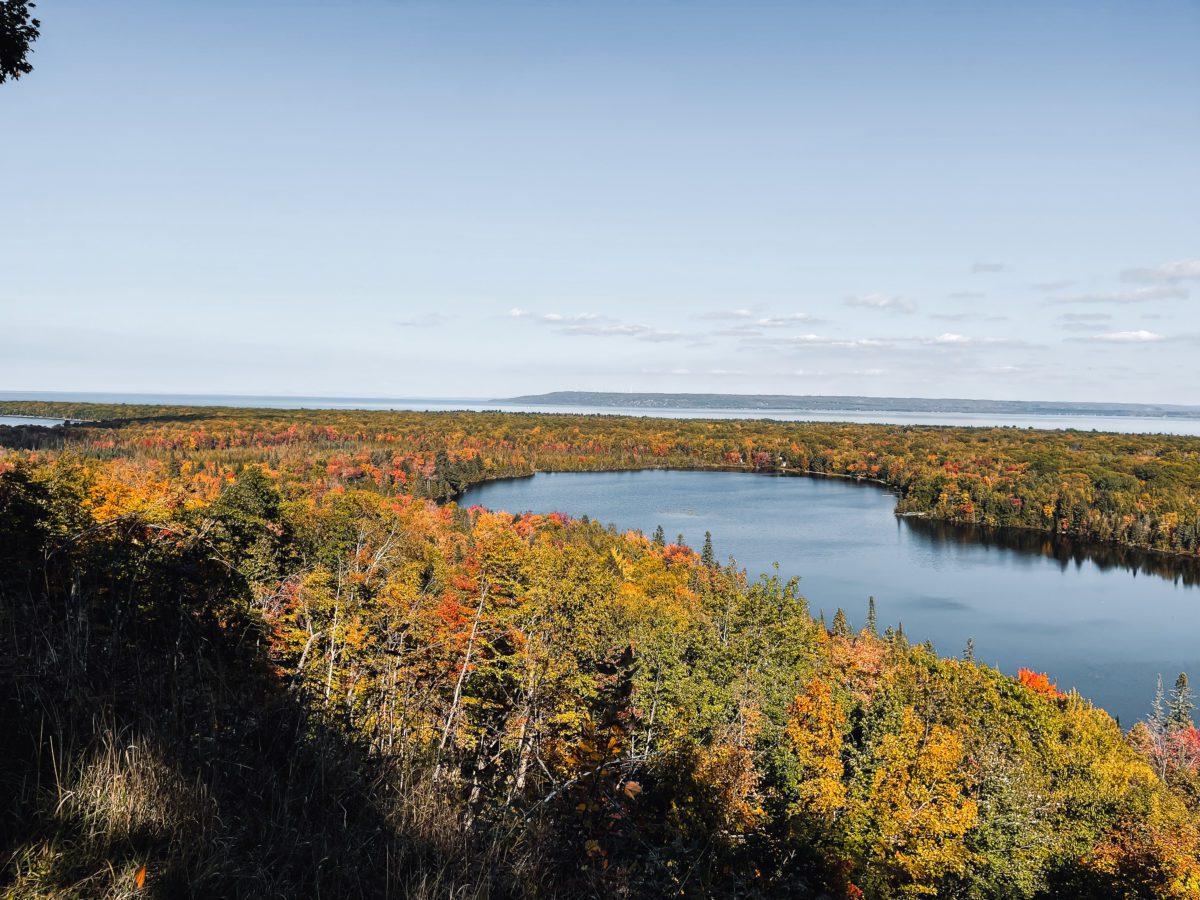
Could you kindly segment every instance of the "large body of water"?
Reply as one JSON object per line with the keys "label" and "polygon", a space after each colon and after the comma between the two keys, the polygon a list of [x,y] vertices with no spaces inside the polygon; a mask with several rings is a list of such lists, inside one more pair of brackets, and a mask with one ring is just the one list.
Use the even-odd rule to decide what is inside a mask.
{"label": "large body of water", "polygon": [[1063,690],[1074,687],[1129,726],[1147,713],[1159,672],[1169,687],[1180,670],[1200,677],[1200,570],[1159,556],[1112,548],[1079,546],[1027,532],[996,534],[894,515],[895,497],[877,486],[845,480],[735,473],[649,470],[637,472],[540,474],[530,478],[485,483],[469,489],[459,503],[518,512],[560,512],[651,533],[660,523],[671,540],[680,532],[697,549],[710,530],[720,559],[731,555],[754,576],[778,562],[783,576],[801,576],[801,588],[815,614],[843,607],[856,628],[863,624],[869,595],[876,598],[880,625],[901,623],[912,641],[932,640],[942,655],[958,654],[973,637],[977,658],[1012,675],[1020,665],[1048,672]]}
{"label": "large body of water", "polygon": [[431,411],[469,410],[561,414],[612,415],[697,419],[770,419],[778,421],[806,421],[917,425],[1093,430],[1123,433],[1160,433],[1200,436],[1200,419],[1088,415],[1020,415],[844,410],[798,411],[794,410],[660,409],[583,406],[525,405],[474,398],[358,398],[283,396],[38,392],[30,393],[0,391],[0,400],[22,400],[289,409],[349,409]]}
{"label": "large body of water", "polygon": [[65,420],[56,418],[39,417],[29,416],[16,416],[0,415],[0,426],[16,426],[31,425],[49,427],[64,424]]}

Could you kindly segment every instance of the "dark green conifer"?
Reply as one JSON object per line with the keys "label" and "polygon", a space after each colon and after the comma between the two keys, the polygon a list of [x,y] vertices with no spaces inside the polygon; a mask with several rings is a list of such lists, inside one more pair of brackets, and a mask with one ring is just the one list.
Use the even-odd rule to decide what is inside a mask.
{"label": "dark green conifer", "polygon": [[707,567],[712,568],[716,568],[716,561],[711,532],[706,530],[701,557],[702,563]]}
{"label": "dark green conifer", "polygon": [[851,633],[850,625],[843,609],[839,607],[836,612],[833,620],[831,633],[837,637],[849,638]]}
{"label": "dark green conifer", "polygon": [[876,610],[875,599],[873,595],[869,597],[869,601],[866,623],[866,631],[873,636],[878,636]]}
{"label": "dark green conifer", "polygon": [[1191,713],[1195,708],[1194,695],[1190,687],[1186,673],[1181,672],[1176,681],[1168,702],[1168,725],[1171,730],[1193,727]]}
{"label": "dark green conifer", "polygon": [[665,546],[666,540],[663,526],[659,524],[653,534],[653,542],[658,546]]}

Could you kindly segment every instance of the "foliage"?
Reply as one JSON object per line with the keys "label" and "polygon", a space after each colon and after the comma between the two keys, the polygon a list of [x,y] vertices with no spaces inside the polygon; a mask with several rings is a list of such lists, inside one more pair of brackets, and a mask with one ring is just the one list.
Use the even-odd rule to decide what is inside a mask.
{"label": "foliage", "polygon": [[[470,414],[299,413],[286,425],[278,412],[155,410],[52,434],[10,433],[0,469],[0,791],[13,800],[0,813],[0,889],[16,896],[86,896],[144,892],[149,896],[764,897],[1189,897],[1200,891],[1200,750],[1186,681],[1127,737],[1105,713],[1032,671],[1011,678],[971,660],[941,659],[870,616],[859,633],[840,609],[829,630],[811,616],[795,581],[759,578],[684,546],[559,515],[519,515],[433,502],[471,481],[551,465],[608,466],[627,458],[693,465],[727,450],[726,429],[762,430],[743,454],[777,433],[852,437],[837,426],[686,422],[677,436],[640,443],[662,423]],[[926,430],[865,431],[877,444],[951,440]],[[958,432],[964,443],[992,433]]]}
{"label": "foliage", "polygon": [[429,413],[344,410],[267,410],[1,401],[0,412],[51,415],[80,421],[63,429],[0,426],[0,445],[31,450],[65,448],[91,459],[133,456],[186,467],[194,480],[223,479],[247,465],[262,465],[282,478],[285,491],[355,487],[441,499],[451,498],[472,482],[544,471],[662,468],[729,468],[763,473],[835,476],[880,483],[898,494],[898,513],[987,529],[1022,529],[1103,544],[1146,549],[1200,559],[1200,438],[1004,428],[956,428],[747,420],[669,420],[634,417],[455,412]]}
{"label": "foliage", "polygon": [[36,4],[27,0],[0,0],[0,84],[11,78],[15,80],[32,71],[32,66],[27,59],[32,43],[39,37],[40,21],[31,15]]}

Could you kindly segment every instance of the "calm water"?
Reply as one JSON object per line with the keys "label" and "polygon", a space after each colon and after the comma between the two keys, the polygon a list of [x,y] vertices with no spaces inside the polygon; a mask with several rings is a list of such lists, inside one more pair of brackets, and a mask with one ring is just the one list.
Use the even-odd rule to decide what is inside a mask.
{"label": "calm water", "polygon": [[53,418],[26,416],[16,416],[0,415],[0,425],[9,426],[29,425],[46,426],[54,426],[63,424],[66,420]]}
{"label": "calm water", "polygon": [[754,576],[778,561],[783,575],[798,575],[813,612],[823,608],[829,618],[840,605],[857,628],[865,620],[868,595],[876,597],[880,625],[901,623],[912,641],[932,640],[942,655],[960,654],[968,637],[974,637],[977,658],[1012,674],[1021,665],[1048,672],[1061,689],[1075,687],[1129,725],[1146,714],[1160,671],[1169,687],[1180,670],[1200,677],[1200,571],[1149,554],[1074,545],[1030,533],[1001,535],[894,516],[894,496],[877,487],[845,480],[707,472],[646,471],[629,473],[540,474],[531,478],[487,483],[470,489],[460,503],[519,512],[562,512],[649,533],[660,523],[671,540],[680,532],[697,549],[710,529],[719,559],[731,555]]}
{"label": "calm water", "polygon": [[778,421],[807,421],[891,424],[1091,430],[1124,433],[1159,433],[1200,436],[1200,419],[1072,415],[1021,415],[907,412],[891,411],[805,411],[666,409],[512,404],[476,398],[339,398],[335,397],[102,393],[74,392],[0,392],[0,400],[32,400],[78,402],[212,406],[288,409],[349,409],[439,411],[462,410],[520,412],[551,414],[607,415],[694,419],[770,419]]}

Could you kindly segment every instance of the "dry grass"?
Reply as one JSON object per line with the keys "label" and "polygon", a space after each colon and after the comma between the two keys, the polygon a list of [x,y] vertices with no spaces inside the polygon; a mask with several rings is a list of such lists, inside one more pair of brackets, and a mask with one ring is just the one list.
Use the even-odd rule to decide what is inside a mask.
{"label": "dry grass", "polygon": [[[188,781],[170,766],[149,739],[140,740],[128,729],[118,731],[109,724],[97,728],[97,737],[87,750],[71,750],[60,735],[48,736],[42,749],[52,777],[47,784],[30,784],[25,800],[39,826],[37,838],[16,848],[9,859],[7,895],[15,897],[146,897],[145,884],[154,885],[156,877],[167,871],[203,880],[205,868],[218,864],[211,856],[218,823],[216,804],[200,781]],[[144,866],[146,871],[138,888],[138,871]]]}

